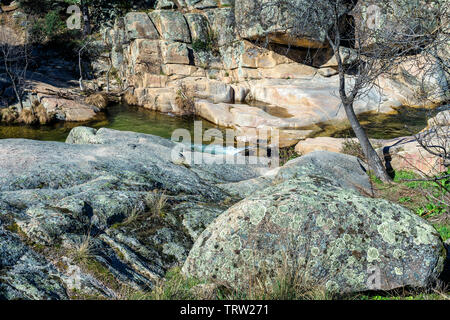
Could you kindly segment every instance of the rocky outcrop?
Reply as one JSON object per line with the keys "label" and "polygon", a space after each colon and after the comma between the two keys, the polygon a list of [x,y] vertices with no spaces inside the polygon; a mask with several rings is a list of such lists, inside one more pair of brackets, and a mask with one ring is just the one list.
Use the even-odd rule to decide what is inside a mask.
{"label": "rocky outcrop", "polygon": [[[399,171],[411,171],[420,174],[435,175],[447,170],[442,158],[437,155],[443,150],[436,146],[442,145],[443,147],[448,148],[447,143],[442,139],[435,136],[433,139],[433,128],[419,134],[419,136],[429,132],[431,136],[426,138],[426,145],[433,146],[430,150],[436,152],[436,154],[432,154],[422,147],[415,136],[410,136],[384,140],[382,139],[371,139],[371,143],[376,149],[381,159],[384,159],[386,167],[390,170]],[[356,138],[348,139],[342,138],[320,137],[308,138],[298,143],[295,148],[296,152],[301,155],[306,155],[315,151],[348,152],[358,153],[359,143]],[[439,128],[439,133],[441,137],[446,136],[449,130],[449,126],[443,126]],[[432,123],[445,122],[445,113],[429,121]],[[350,142],[355,145],[351,151],[352,145],[344,148],[345,144]]]}
{"label": "rocky outcrop", "polygon": [[[258,177],[261,173],[261,168],[249,165],[173,163],[171,155],[174,143],[159,137],[142,134],[104,129],[97,130],[79,127],[72,131],[66,143],[44,142],[17,139],[0,141],[2,170],[0,170],[0,219],[6,223],[0,227],[0,265],[8,269],[0,274],[0,297],[43,299],[63,299],[76,293],[115,298],[121,285],[141,290],[147,290],[172,267],[183,263],[193,242],[209,223],[234,202],[234,198],[217,185],[224,183],[232,183]],[[157,204],[148,200],[149,192],[151,197],[167,197],[167,205],[161,208],[161,215],[147,215]],[[40,254],[33,252],[37,247]]]}
{"label": "rocky outcrop", "polygon": [[[295,46],[311,48],[319,48],[326,47],[326,36],[325,32],[316,27],[319,25],[324,26],[323,30],[329,29],[332,25],[332,19],[329,18],[333,12],[332,4],[325,1],[317,0],[322,2],[319,6],[319,12],[315,11],[310,1],[296,0],[281,1],[253,0],[236,0],[235,5],[236,23],[239,34],[242,38],[256,40],[264,40],[268,37],[271,42]],[[345,11],[341,9],[342,15]],[[344,4],[340,4],[345,9]]]}
{"label": "rocky outcrop", "polygon": [[[237,103],[232,109],[244,110],[244,114],[255,113],[252,107],[264,104],[275,107],[278,111],[276,115],[262,108],[264,119],[273,116],[279,119],[269,128],[285,130],[298,130],[280,134],[290,136],[280,143],[284,146],[292,145],[305,137],[302,127],[327,121],[344,119],[346,115],[341,105],[338,93],[337,63],[322,34],[313,22],[298,28],[292,28],[299,16],[307,15],[311,5],[301,1],[285,1],[280,4],[264,1],[239,0],[229,4],[206,1],[160,1],[155,10],[148,14],[143,12],[132,12],[116,21],[114,28],[104,30],[105,41],[112,45],[112,55],[113,65],[118,71],[124,81],[123,86],[132,86],[136,104],[154,110],[179,114],[196,112],[217,124],[235,128],[242,141],[254,141],[252,132],[264,127],[243,126],[233,121],[239,118],[229,116],[230,105]],[[417,97],[421,84],[418,80],[424,75],[407,65],[400,65],[396,77],[379,79],[377,84],[355,103],[356,114],[372,111],[387,113],[392,112],[393,108],[405,105],[418,104]],[[447,87],[439,73],[432,73],[440,76],[429,79],[426,86],[441,92]],[[356,53],[351,48],[342,48],[341,57],[344,64],[354,64]],[[326,23],[329,12],[325,10],[316,18],[318,24]],[[186,107],[182,97],[187,97],[196,103],[196,108]],[[241,105],[253,101],[259,102],[250,107]],[[298,63],[306,60],[311,57],[309,65]],[[350,76],[347,81],[350,87],[353,81]],[[282,46],[288,44],[289,50]]]}
{"label": "rocky outcrop", "polygon": [[0,299],[13,300],[23,300],[27,299],[34,300],[45,300],[49,299],[56,300],[63,300],[68,298],[62,279],[63,275],[50,263],[43,257],[35,252],[24,244],[18,236],[11,232],[4,229],[3,223],[0,222],[0,267],[2,271],[0,275]]}
{"label": "rocky outcrop", "polygon": [[[360,284],[366,253],[370,262],[389,272],[389,283],[421,286],[440,271],[439,241],[430,226],[404,209],[384,201],[365,198],[358,193],[371,194],[371,186],[363,163],[355,157],[325,152],[316,152],[294,160],[282,167],[269,170],[268,163],[263,161],[256,165],[236,153],[233,163],[224,162],[223,156],[196,152],[189,145],[183,147],[163,138],[138,133],[80,127],[72,130],[66,143],[44,142],[19,139],[0,140],[0,267],[0,299],[64,299],[78,297],[119,298],[125,290],[149,291],[163,277],[168,269],[185,264],[189,273],[207,278],[211,275],[202,262],[207,258],[212,268],[228,257],[228,250],[241,250],[224,244],[225,254],[210,256],[215,236],[208,239],[208,233],[219,225],[225,232],[235,224],[234,215],[248,214],[249,221],[262,218],[263,205],[267,204],[267,218],[256,229],[236,228],[236,237],[250,232],[257,243],[260,239],[267,250],[260,251],[269,262],[278,263],[272,251],[290,253],[288,246],[295,244],[304,252],[306,242],[314,244],[314,252],[341,290],[365,288]],[[308,222],[315,223],[314,228],[301,231],[302,238],[289,243],[283,236],[296,235]],[[349,267],[344,276],[335,270],[332,261],[340,261]],[[241,264],[224,277],[241,275]],[[225,263],[218,269],[228,273],[229,264]],[[265,226],[281,225],[261,234]],[[327,242],[336,251],[325,251]],[[420,275],[413,280],[409,273],[413,271]],[[248,245],[240,258],[252,250]],[[271,236],[282,240],[278,246]],[[202,162],[193,161],[199,156],[204,157]],[[318,269],[310,268],[315,276]],[[245,275],[235,283],[246,280]],[[230,263],[237,261],[230,255]],[[195,259],[200,249],[202,256]]]}
{"label": "rocky outcrop", "polygon": [[185,274],[227,285],[234,289],[245,290],[251,282],[263,279],[267,285],[275,284],[276,275],[297,274],[305,287],[322,287],[331,292],[341,293],[374,290],[388,290],[405,286],[426,287],[441,273],[446,255],[439,235],[431,225],[404,208],[384,200],[366,198],[344,186],[338,181],[313,174],[307,174],[255,193],[232,207],[216,219],[200,236],[195,243],[183,268]]}

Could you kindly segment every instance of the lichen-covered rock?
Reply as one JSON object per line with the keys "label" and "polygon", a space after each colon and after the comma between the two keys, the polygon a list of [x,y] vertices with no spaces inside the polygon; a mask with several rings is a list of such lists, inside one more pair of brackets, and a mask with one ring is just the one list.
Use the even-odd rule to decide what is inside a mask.
{"label": "lichen-covered rock", "polygon": [[[171,155],[175,143],[157,136],[104,129],[97,130],[79,126],[70,132],[67,143],[37,141],[17,139],[0,140],[0,223],[7,218],[21,238],[8,233],[4,236],[0,225],[0,298],[61,299],[66,297],[57,290],[58,282],[65,283],[70,297],[84,294],[112,298],[117,297],[122,285],[139,290],[148,290],[172,267],[183,264],[194,241],[210,222],[231,205],[230,196],[215,184],[252,178],[259,176],[259,169],[249,165],[173,163]],[[147,200],[149,191],[167,196],[167,203],[159,209],[160,214],[151,214],[157,205]],[[87,269],[80,261],[89,261],[88,265],[96,270]],[[34,253],[32,248],[38,248],[43,257]],[[26,238],[26,243],[34,244],[30,249],[22,243]],[[53,262],[59,269],[47,264],[45,259]],[[46,273],[57,276],[48,278]],[[183,151],[187,156],[189,151]]]}
{"label": "lichen-covered rock", "polygon": [[175,11],[155,10],[149,14],[151,19],[155,25],[160,35],[163,40],[176,41],[190,43],[191,39],[188,26],[186,21],[181,12]]}
{"label": "lichen-covered rock", "polygon": [[129,63],[133,74],[146,73],[159,74],[161,70],[162,57],[159,40],[140,39],[132,42],[129,49]]}
{"label": "lichen-covered rock", "polygon": [[199,13],[187,13],[184,15],[188,24],[193,42],[198,41],[205,43],[209,40],[209,27],[208,22],[205,16]]}
{"label": "lichen-covered rock", "polygon": [[161,50],[164,64],[190,64],[189,53],[188,47],[185,43],[171,42],[166,42],[162,41],[161,44]]}
{"label": "lichen-covered rock", "polygon": [[[327,26],[331,28],[332,22],[330,16],[332,13],[332,4],[322,0],[317,0],[313,2],[306,0],[290,0],[281,2],[268,0],[236,0],[235,4],[236,26],[241,37],[248,39],[263,39],[267,36],[271,42],[296,46],[318,48],[325,47]],[[319,12],[313,12],[314,8],[314,2],[322,2]],[[309,17],[307,22],[305,17]]]}
{"label": "lichen-covered rock", "polygon": [[6,299],[9,300],[27,299],[42,300],[63,300],[68,298],[68,297],[61,278],[62,276],[53,265],[22,243],[18,236],[6,230],[0,224],[0,300]]}
{"label": "lichen-covered rock", "polygon": [[266,276],[268,281],[285,265],[291,271],[302,275],[306,285],[316,286],[322,285],[329,291],[342,293],[370,290],[387,290],[405,286],[424,287],[439,276],[443,268],[445,255],[442,241],[434,228],[428,223],[401,206],[379,199],[366,198],[326,178],[310,174],[297,179],[289,180],[261,191],[236,204],[224,213],[202,233],[195,243],[183,268],[184,274],[220,283],[226,283],[233,288],[244,289],[254,277]]}
{"label": "lichen-covered rock", "polygon": [[234,13],[233,8],[222,8],[218,9],[209,9],[204,11],[204,13],[207,18],[209,22],[210,27],[213,34],[215,45],[220,46],[218,47],[228,45],[236,41],[237,35],[235,31],[235,17]]}
{"label": "lichen-covered rock", "polygon": [[148,15],[143,12],[129,12],[125,17],[125,26],[129,40],[142,39],[151,39],[155,40],[159,39],[159,34]]}
{"label": "lichen-covered rock", "polygon": [[325,177],[334,181],[343,187],[353,189],[357,191],[361,191],[366,194],[373,194],[372,185],[366,170],[366,164],[359,158],[352,156],[338,153],[323,151],[316,151],[290,161],[283,166],[278,172],[274,179],[275,181],[280,182],[301,177],[308,174],[312,174]]}
{"label": "lichen-covered rock", "polygon": [[198,9],[217,8],[218,4],[219,3],[215,0],[185,0],[186,2],[187,8],[191,10],[194,9]]}

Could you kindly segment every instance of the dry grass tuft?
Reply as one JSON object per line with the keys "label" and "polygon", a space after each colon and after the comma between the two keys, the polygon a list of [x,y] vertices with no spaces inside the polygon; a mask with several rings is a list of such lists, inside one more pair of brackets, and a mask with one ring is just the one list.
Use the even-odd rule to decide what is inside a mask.
{"label": "dry grass tuft", "polygon": [[181,84],[177,92],[175,99],[176,104],[180,111],[184,114],[190,115],[195,113],[195,93],[184,84]]}
{"label": "dry grass tuft", "polygon": [[133,106],[137,106],[139,104],[138,101],[137,97],[132,94],[131,92],[127,92],[123,97],[123,99],[122,99],[125,104]]}
{"label": "dry grass tuft", "polygon": [[131,211],[127,218],[120,224],[124,226],[132,224],[138,221],[142,214],[141,209],[140,211],[138,207],[134,207]]}
{"label": "dry grass tuft", "polygon": [[41,104],[40,104],[36,107],[35,112],[36,116],[39,123],[43,125],[47,124],[51,122],[51,118],[48,113],[45,107]]}
{"label": "dry grass tuft", "polygon": [[89,233],[88,235],[85,235],[81,241],[75,245],[73,249],[71,249],[69,253],[75,262],[82,263],[80,262],[85,262],[94,256],[92,250],[93,252],[93,247]]}
{"label": "dry grass tuft", "polygon": [[29,124],[27,125],[35,124],[38,120],[36,114],[30,109],[23,109],[18,118],[17,121],[20,123]]}
{"label": "dry grass tuft", "polygon": [[168,197],[162,192],[162,193],[159,192],[155,190],[154,191],[149,193],[146,197],[145,201],[149,211],[149,215],[152,217],[156,217],[160,218],[165,216],[163,211],[167,204]]}
{"label": "dry grass tuft", "polygon": [[18,117],[18,113],[10,108],[0,109],[0,120],[7,123],[12,123],[16,121]]}
{"label": "dry grass tuft", "polygon": [[95,93],[86,98],[85,102],[88,104],[95,106],[101,110],[105,109],[108,105],[109,103],[109,99],[107,95],[103,93]]}
{"label": "dry grass tuft", "polygon": [[247,287],[239,291],[232,291],[225,295],[225,299],[238,300],[242,299],[247,300],[328,300],[333,299],[333,294],[327,291],[323,283],[310,280],[306,277],[303,268],[299,266],[290,266],[286,258],[282,265],[274,271],[263,268],[255,272],[249,272],[254,275],[250,277]]}

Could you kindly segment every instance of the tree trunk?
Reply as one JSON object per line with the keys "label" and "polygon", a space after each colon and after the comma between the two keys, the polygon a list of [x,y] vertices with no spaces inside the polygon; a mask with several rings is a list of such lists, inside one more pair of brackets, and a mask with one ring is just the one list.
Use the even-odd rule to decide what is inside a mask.
{"label": "tree trunk", "polygon": [[84,36],[90,35],[91,34],[91,30],[90,17],[88,3],[87,5],[86,0],[82,0],[81,3],[81,7],[83,19],[83,32]]}
{"label": "tree trunk", "polygon": [[355,134],[360,143],[363,152],[366,157],[369,167],[378,178],[384,182],[391,182],[392,180],[388,174],[380,158],[370,142],[370,141],[365,131],[362,127],[354,111],[353,105],[352,103],[348,103],[343,105],[348,119]]}

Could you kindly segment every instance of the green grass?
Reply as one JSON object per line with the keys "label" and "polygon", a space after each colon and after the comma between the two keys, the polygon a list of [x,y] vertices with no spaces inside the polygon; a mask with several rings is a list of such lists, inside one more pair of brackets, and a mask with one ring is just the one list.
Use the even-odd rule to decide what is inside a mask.
{"label": "green grass", "polygon": [[197,279],[185,277],[181,272],[181,268],[177,267],[170,270],[166,273],[165,280],[155,287],[155,289],[149,294],[140,297],[143,299],[156,300],[192,300],[197,299],[191,291],[191,289],[200,284],[205,283]]}
{"label": "green grass", "polygon": [[450,225],[441,225],[437,224],[439,225],[435,225],[436,230],[438,231],[444,241],[450,239]]}
{"label": "green grass", "polygon": [[[421,178],[413,172],[407,171],[397,171],[393,179],[394,183],[390,185],[384,185],[381,181],[377,181],[372,175],[371,178],[377,190],[378,196],[400,204],[408,208],[415,213],[425,219],[431,222],[442,237],[444,241],[450,238],[450,226],[448,216],[448,205],[450,198],[448,192],[435,181],[407,181]],[[438,180],[444,187],[448,188],[450,184],[449,179]],[[448,174],[448,170],[447,172],[442,174]]]}

